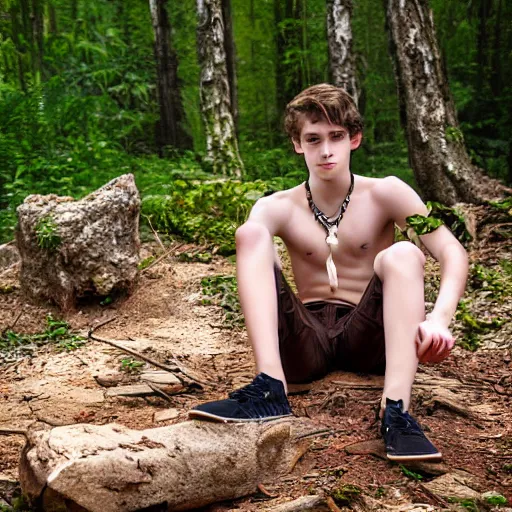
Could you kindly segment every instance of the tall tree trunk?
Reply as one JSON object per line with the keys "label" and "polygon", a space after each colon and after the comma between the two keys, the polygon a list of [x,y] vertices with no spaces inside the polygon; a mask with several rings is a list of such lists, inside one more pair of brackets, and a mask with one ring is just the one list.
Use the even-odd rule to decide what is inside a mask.
{"label": "tall tree trunk", "polygon": [[33,42],[32,52],[33,64],[32,62],[35,77],[37,82],[40,82],[43,77],[41,75],[43,71],[43,26],[44,0],[32,0],[32,9],[31,16],[32,26],[31,28],[33,36],[32,40]]}
{"label": "tall tree trunk", "polygon": [[239,115],[238,106],[237,80],[236,65],[236,48],[234,38],[232,16],[231,0],[222,0],[222,9],[224,28],[224,33],[225,37],[224,42],[224,46],[226,54],[226,64],[228,76],[230,92],[231,108],[236,131],[238,134],[238,119]]}
{"label": "tall tree trunk", "polygon": [[171,28],[166,7],[167,0],[149,0],[152,22],[155,38],[154,50],[157,70],[157,89],[160,112],[160,118],[157,124],[156,143],[161,155],[165,146],[172,146],[185,149],[192,147],[192,141],[189,135],[185,133],[181,126],[181,122],[184,118],[184,113],[180,95],[177,73],[178,63],[176,54],[171,46],[170,37]]}
{"label": "tall tree trunk", "polygon": [[226,60],[224,27],[221,0],[197,0],[198,23],[197,34],[198,58],[201,69],[200,78],[200,90],[201,108],[206,134],[207,159],[212,163],[214,173],[223,175],[241,177],[243,166],[239,153],[231,106],[231,98]]}
{"label": "tall tree trunk", "polygon": [[355,64],[353,49],[351,21],[352,9],[352,0],[327,0],[327,30],[329,54],[329,61],[331,81],[336,85],[345,89],[354,99],[358,105],[360,93],[357,87]]}
{"label": "tall tree trunk", "polygon": [[51,35],[56,36],[58,33],[58,28],[56,10],[54,5],[52,1],[48,5],[49,27],[49,31]]}
{"label": "tall tree trunk", "polygon": [[428,0],[386,0],[387,27],[390,35],[390,49],[394,60],[399,99],[404,107],[405,127],[409,150],[409,156],[416,180],[423,193],[425,199],[439,201],[449,205],[459,202],[481,203],[486,200],[502,196],[505,189],[500,183],[484,175],[482,171],[471,164],[459,126],[453,101],[443,69],[436,39],[432,13],[428,5]]}
{"label": "tall tree trunk", "polygon": [[304,34],[302,28],[302,0],[285,0],[284,13],[282,7],[282,0],[274,0],[275,21],[277,28],[277,36],[276,46],[277,50],[276,63],[276,90],[277,108],[278,112],[283,112],[287,103],[304,88],[306,84],[302,80],[302,69],[301,60],[296,54],[303,49],[303,40]]}

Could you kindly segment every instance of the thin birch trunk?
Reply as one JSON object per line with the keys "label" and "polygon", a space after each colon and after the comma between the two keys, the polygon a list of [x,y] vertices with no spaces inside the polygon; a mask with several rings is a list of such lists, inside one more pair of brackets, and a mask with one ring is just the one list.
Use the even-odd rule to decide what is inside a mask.
{"label": "thin birch trunk", "polygon": [[235,126],[236,133],[238,133],[238,119],[239,115],[237,87],[236,58],[236,48],[234,38],[232,16],[231,0],[222,0],[222,7],[224,27],[225,41],[224,45],[226,54],[226,64],[227,68],[230,91],[231,109]]}
{"label": "thin birch trunk", "polygon": [[481,203],[487,200],[504,196],[505,187],[495,180],[488,177],[471,163],[458,122],[453,101],[442,65],[434,28],[433,16],[426,0],[387,0],[386,16],[390,39],[391,52],[394,58],[396,79],[408,144],[410,161],[416,180],[426,199],[438,201],[450,205],[458,202]]}
{"label": "thin birch trunk", "polygon": [[239,153],[231,105],[231,99],[225,49],[225,34],[221,0],[197,0],[198,23],[197,34],[198,58],[201,69],[200,78],[200,94],[202,115],[206,133],[207,160],[212,164],[214,173],[229,176],[242,177],[243,166]]}
{"label": "thin birch trunk", "polygon": [[360,93],[357,87],[355,63],[353,52],[353,43],[351,23],[352,9],[352,0],[327,0],[327,32],[328,40],[330,72],[332,83],[345,89],[353,98],[357,105],[359,101]]}

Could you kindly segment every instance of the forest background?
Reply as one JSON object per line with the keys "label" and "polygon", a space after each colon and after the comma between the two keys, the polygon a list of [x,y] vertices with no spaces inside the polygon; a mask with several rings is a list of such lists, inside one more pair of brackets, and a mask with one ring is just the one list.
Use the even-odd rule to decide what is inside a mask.
{"label": "forest background", "polygon": [[[234,228],[243,221],[253,202],[267,190],[293,186],[307,177],[303,161],[293,151],[281,128],[282,114],[287,100],[307,86],[330,80],[325,0],[230,0],[228,14],[232,27],[237,104],[234,115],[242,168],[241,180],[212,181],[214,166],[207,156],[205,129],[201,111],[197,5],[193,0],[162,2],[170,18],[169,44],[177,69],[178,91],[184,114],[178,127],[183,139],[174,146],[162,139],[154,32],[149,2],[130,0],[0,0],[0,243],[13,239],[16,207],[31,193],[69,195],[79,198],[121,174],[133,172],[143,197],[143,220],[149,216],[160,231],[170,231],[196,241],[214,241],[225,254],[232,252]],[[437,37],[467,150],[473,163],[490,175],[512,185],[511,111],[512,107],[512,4],[503,0],[431,0]],[[352,171],[367,176],[396,175],[418,189],[409,163],[407,144],[402,125],[382,0],[356,0],[352,7],[353,50],[360,107],[365,123],[363,147],[353,154]]]}

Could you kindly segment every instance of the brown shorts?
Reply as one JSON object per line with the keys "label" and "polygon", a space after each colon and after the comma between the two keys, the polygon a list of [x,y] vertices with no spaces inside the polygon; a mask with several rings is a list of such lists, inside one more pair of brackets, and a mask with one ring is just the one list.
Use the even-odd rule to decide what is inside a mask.
{"label": "brown shorts", "polygon": [[293,292],[282,274],[281,270],[275,267],[276,286],[278,291],[278,320],[280,353],[286,380],[291,383],[306,382],[320,378],[334,370],[342,370],[367,373],[385,373],[385,349],[383,319],[383,305],[382,284],[377,275],[373,276],[357,306],[338,304],[321,301],[303,304]]}

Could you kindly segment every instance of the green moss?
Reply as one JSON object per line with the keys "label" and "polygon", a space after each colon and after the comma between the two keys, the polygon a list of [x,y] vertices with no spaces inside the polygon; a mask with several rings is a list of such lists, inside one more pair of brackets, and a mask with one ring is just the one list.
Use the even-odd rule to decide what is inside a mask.
{"label": "green moss", "polygon": [[361,489],[355,485],[349,484],[345,484],[331,492],[331,496],[337,505],[343,506],[347,506],[357,498],[361,493]]}
{"label": "green moss", "polygon": [[52,215],[47,215],[41,218],[40,218],[36,226],[36,235],[39,247],[48,251],[51,252],[57,249],[61,242],[61,239],[58,233],[58,227],[54,220]]}

